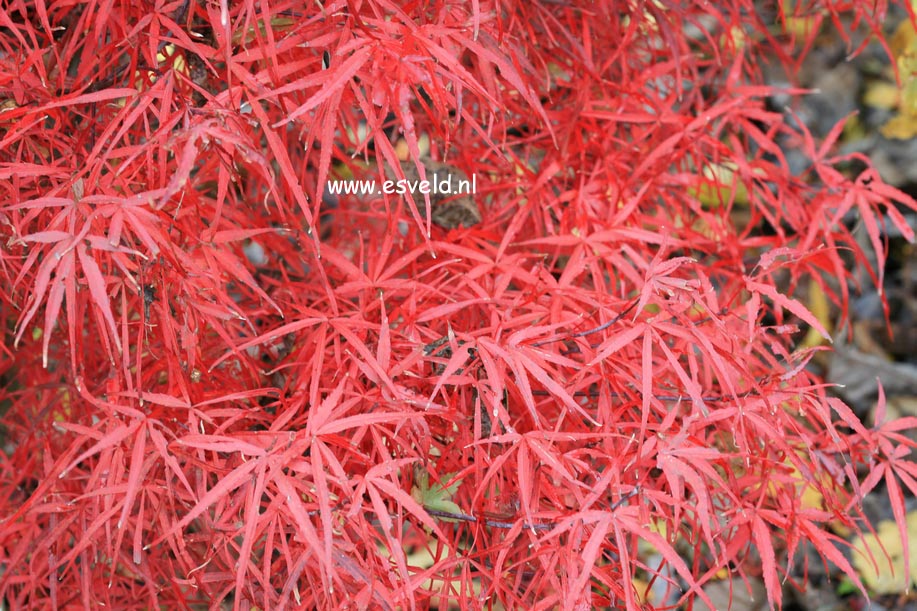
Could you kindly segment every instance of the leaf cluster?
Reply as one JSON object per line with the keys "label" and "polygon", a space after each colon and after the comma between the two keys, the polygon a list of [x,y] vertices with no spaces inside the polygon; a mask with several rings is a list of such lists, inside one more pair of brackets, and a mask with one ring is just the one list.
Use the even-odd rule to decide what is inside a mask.
{"label": "leaf cluster", "polygon": [[[865,158],[833,155],[841,127],[820,143],[788,115],[769,109],[759,67],[766,60],[797,67],[821,28],[860,25],[880,35],[885,3],[798,2],[794,14],[752,2],[406,2],[333,0],[308,6],[285,2],[35,2],[0,4],[0,305],[7,339],[0,354],[3,451],[0,455],[0,596],[10,608],[185,608],[536,609],[641,608],[636,577],[666,584],[676,600],[706,599],[702,587],[725,569],[741,576],[763,575],[770,604],[779,608],[791,568],[807,543],[861,586],[831,525],[860,528],[857,499],[880,484],[886,485],[902,536],[906,530],[902,487],[917,493],[905,420],[865,426],[805,368],[813,352],[795,350],[802,324],[826,332],[797,295],[813,282],[846,314],[853,263],[865,266],[881,286],[886,223],[908,232],[902,213],[917,202],[882,182]],[[405,157],[420,169],[427,153],[478,178],[481,223],[447,230],[432,223],[427,197],[328,198],[323,186],[336,177],[380,179]],[[784,152],[795,147],[812,161],[802,175],[794,174]],[[802,36],[785,25],[802,14],[813,22]],[[871,253],[853,235],[854,216],[867,232]],[[820,505],[805,503],[805,486],[817,488]]]}

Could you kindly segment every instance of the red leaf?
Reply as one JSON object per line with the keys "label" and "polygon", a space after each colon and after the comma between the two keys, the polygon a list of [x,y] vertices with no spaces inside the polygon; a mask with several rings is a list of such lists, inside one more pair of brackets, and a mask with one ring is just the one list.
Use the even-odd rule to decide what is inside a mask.
{"label": "red leaf", "polygon": [[775,560],[775,555],[771,539],[771,534],[766,524],[759,516],[755,516],[752,522],[752,530],[755,543],[761,556],[762,572],[769,603],[772,607],[780,608],[782,604],[782,588],[777,571]]}
{"label": "red leaf", "polygon": [[830,335],[814,315],[799,302],[777,292],[775,287],[758,282],[746,277],[746,285],[749,291],[762,294],[771,299],[776,305],[789,311],[810,325],[824,338],[830,342],[832,341]]}
{"label": "red leaf", "polygon": [[121,443],[127,437],[134,434],[141,424],[140,420],[136,420],[130,424],[119,426],[114,428],[99,439],[95,444],[75,458],[60,474],[59,477],[63,477],[77,465],[92,456]]}
{"label": "red leaf", "polygon": [[631,344],[645,332],[646,325],[642,324],[636,324],[636,325],[617,334],[612,336],[610,340],[602,343],[597,354],[588,364],[589,368],[605,360],[614,353]]}
{"label": "red leaf", "polygon": [[126,88],[118,89],[106,89],[95,92],[79,95],[49,103],[36,109],[35,112],[43,112],[58,107],[91,104],[121,98],[129,98],[134,96],[138,93],[136,89]]}
{"label": "red leaf", "polygon": [[216,435],[206,435],[190,434],[177,439],[176,443],[186,446],[221,453],[233,453],[237,452],[246,457],[260,457],[266,454],[265,449],[231,437]]}
{"label": "red leaf", "polygon": [[250,460],[241,464],[223,477],[192,507],[190,511],[152,542],[147,548],[158,545],[163,541],[175,535],[211,506],[227,496],[232,491],[250,481],[250,475],[261,463],[257,460]]}
{"label": "red leaf", "polygon": [[324,78],[322,88],[305,102],[289,114],[285,120],[275,123],[274,128],[282,126],[315,108],[330,97],[335,94],[351,80],[367,61],[372,53],[370,47],[364,47],[356,50],[347,60],[337,67],[331,78]]}
{"label": "red leaf", "polygon": [[94,303],[108,324],[111,335],[119,352],[121,351],[120,339],[112,312],[105,280],[98,265],[93,257],[87,254],[85,245],[81,244],[76,247],[82,269],[88,284]]}

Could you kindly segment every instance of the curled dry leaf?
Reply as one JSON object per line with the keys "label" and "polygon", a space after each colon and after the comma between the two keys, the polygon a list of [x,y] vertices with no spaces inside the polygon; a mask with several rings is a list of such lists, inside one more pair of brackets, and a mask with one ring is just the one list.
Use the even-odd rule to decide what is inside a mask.
{"label": "curled dry leaf", "polygon": [[[402,161],[400,165],[405,177],[407,192],[411,194],[421,216],[426,218],[426,207],[423,193],[419,189],[420,180],[428,180],[430,191],[431,219],[433,223],[447,230],[463,227],[470,227],[481,222],[481,213],[474,199],[476,183],[476,178],[471,179],[460,169],[452,165],[437,161],[427,156],[421,156],[420,160],[425,170],[425,178],[421,178],[418,168],[413,161]],[[386,175],[389,180],[397,181],[401,179],[391,167],[386,166]],[[411,185],[417,185],[416,190],[411,191]]]}

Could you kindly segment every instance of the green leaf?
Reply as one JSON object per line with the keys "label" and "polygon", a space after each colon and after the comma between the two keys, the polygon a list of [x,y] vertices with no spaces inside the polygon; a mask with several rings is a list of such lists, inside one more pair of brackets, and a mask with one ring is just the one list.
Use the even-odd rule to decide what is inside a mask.
{"label": "green leaf", "polygon": [[836,594],[839,596],[845,596],[859,592],[859,590],[854,582],[848,578],[844,576],[839,583],[836,589]]}
{"label": "green leaf", "polygon": [[412,497],[427,510],[451,513],[459,515],[463,514],[461,508],[455,503],[451,499],[462,482],[462,478],[454,479],[455,473],[444,474],[443,481],[449,482],[447,486],[440,482],[435,482],[431,485],[429,481],[429,473],[421,466],[415,466],[414,483],[411,492]]}

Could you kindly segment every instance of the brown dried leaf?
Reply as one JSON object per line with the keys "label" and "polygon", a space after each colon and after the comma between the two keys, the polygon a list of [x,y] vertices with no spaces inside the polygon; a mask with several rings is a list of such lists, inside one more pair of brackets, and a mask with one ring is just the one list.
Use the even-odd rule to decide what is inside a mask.
{"label": "brown dried leaf", "polygon": [[[482,221],[480,211],[474,199],[474,194],[466,191],[474,184],[463,171],[452,165],[436,161],[423,155],[420,160],[425,169],[426,180],[430,182],[430,199],[433,223],[447,230],[463,227],[470,227]],[[409,186],[418,183],[421,179],[417,166],[410,160],[401,162],[401,168]],[[423,196],[418,190],[412,194],[421,216],[425,218],[426,208]],[[386,167],[386,176],[391,180],[400,180],[391,167]],[[436,193],[436,190],[447,185],[449,186]],[[458,194],[460,186],[463,192]]]}

